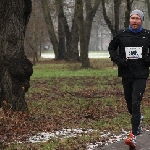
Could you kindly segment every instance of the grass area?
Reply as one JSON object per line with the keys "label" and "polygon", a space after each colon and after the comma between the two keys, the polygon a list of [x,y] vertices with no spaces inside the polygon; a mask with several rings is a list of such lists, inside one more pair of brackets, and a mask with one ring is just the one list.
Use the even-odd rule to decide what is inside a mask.
{"label": "grass area", "polygon": [[82,69],[80,63],[69,63],[62,61],[55,63],[53,60],[49,61],[43,61],[43,64],[42,62],[37,64],[34,68],[34,72],[31,78],[31,79],[35,79],[39,78],[40,79],[44,78],[59,77],[65,77],[82,76],[113,76],[117,74],[117,69],[112,67],[112,62],[108,59],[101,59],[97,62],[98,59],[93,59],[91,62],[91,68],[87,69]]}
{"label": "grass area", "polygon": [[[85,130],[89,129],[93,129],[95,131],[88,134],[83,134],[82,136],[72,137],[64,139],[59,139],[53,138],[45,143],[40,143],[32,144],[30,143],[7,145],[0,144],[0,148],[9,150],[13,149],[22,150],[69,150],[75,150],[77,149],[82,150],[86,150],[86,143],[93,143],[97,141],[106,140],[100,137],[100,132],[106,131],[118,134],[121,132],[121,129],[129,130],[131,129],[130,122],[130,117],[127,111],[125,102],[121,83],[121,79],[117,77],[117,68],[112,66],[112,62],[108,59],[90,59],[92,68],[88,69],[81,69],[81,63],[68,63],[63,61],[57,62],[53,60],[47,59],[42,59],[34,67],[34,72],[30,82],[31,86],[29,90],[26,95],[26,98],[30,112],[30,115],[27,120],[20,121],[20,123],[16,124],[16,118],[12,122],[12,129],[16,134],[16,125],[18,130],[17,132],[17,136],[23,134],[33,135],[43,131],[51,132],[65,128],[82,128]],[[143,125],[147,128],[149,128],[150,116],[150,112],[149,108],[150,104],[149,99],[149,90],[150,88],[148,83],[144,97],[142,105],[145,108],[142,111],[145,117]]]}

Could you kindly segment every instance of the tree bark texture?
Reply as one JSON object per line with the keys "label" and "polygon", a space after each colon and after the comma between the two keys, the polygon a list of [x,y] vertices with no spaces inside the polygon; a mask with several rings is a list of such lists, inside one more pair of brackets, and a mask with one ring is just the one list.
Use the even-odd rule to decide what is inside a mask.
{"label": "tree bark texture", "polygon": [[74,18],[72,21],[71,35],[70,38],[70,46],[67,51],[68,53],[68,57],[72,60],[76,61],[80,61],[79,53],[78,46],[79,39],[78,28],[77,22]]}
{"label": "tree bark texture", "polygon": [[27,111],[28,109],[27,104],[25,100],[25,94],[30,86],[30,77],[33,73],[32,64],[29,59],[25,56],[24,49],[24,40],[26,28],[28,23],[32,7],[31,0],[0,0],[0,106],[4,108],[4,109],[16,111]]}
{"label": "tree bark texture", "polygon": [[76,18],[78,12],[77,12],[75,8],[74,16],[72,20],[72,24],[71,31],[69,31],[69,28],[66,17],[65,18],[65,26],[66,38],[66,42],[67,56],[67,60],[72,61],[80,61],[78,46],[79,40],[78,26]]}

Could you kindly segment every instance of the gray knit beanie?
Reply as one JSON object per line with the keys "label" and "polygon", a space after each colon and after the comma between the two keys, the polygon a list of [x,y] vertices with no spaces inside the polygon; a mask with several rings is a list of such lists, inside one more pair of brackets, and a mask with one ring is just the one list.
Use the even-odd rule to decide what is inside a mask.
{"label": "gray knit beanie", "polygon": [[143,22],[144,20],[144,16],[143,12],[137,9],[136,9],[132,11],[130,15],[130,17],[134,14],[136,14],[140,17]]}

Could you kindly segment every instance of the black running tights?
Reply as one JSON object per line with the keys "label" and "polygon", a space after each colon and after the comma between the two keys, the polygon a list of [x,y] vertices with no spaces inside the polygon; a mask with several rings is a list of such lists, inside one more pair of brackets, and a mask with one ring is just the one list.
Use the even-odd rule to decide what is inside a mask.
{"label": "black running tights", "polygon": [[138,127],[140,123],[141,112],[140,111],[140,107],[143,95],[144,91],[145,93],[146,83],[146,78],[139,79],[135,78],[124,78],[123,76],[122,81],[122,83],[123,85],[125,98],[127,105],[128,110],[132,117],[131,116],[132,132],[135,136],[137,133]]}

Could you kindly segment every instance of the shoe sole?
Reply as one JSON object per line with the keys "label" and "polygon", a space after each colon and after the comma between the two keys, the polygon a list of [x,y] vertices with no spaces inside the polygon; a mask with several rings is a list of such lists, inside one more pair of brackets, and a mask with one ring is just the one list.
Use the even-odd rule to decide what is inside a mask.
{"label": "shoe sole", "polygon": [[134,149],[137,147],[132,143],[130,139],[126,139],[125,142],[126,145],[130,146]]}

